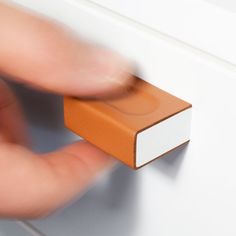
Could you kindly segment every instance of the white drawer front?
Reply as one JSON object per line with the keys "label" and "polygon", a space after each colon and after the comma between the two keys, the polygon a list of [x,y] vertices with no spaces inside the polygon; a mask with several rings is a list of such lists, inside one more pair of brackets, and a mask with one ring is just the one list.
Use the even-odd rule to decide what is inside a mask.
{"label": "white drawer front", "polygon": [[58,236],[91,235],[157,236],[168,236],[177,235],[186,236],[211,235],[220,236],[224,235],[232,236],[236,234],[235,222],[236,202],[236,174],[235,170],[236,160],[235,154],[236,112],[235,108],[236,94],[236,78],[235,67],[166,37],[122,18],[113,16],[105,11],[100,11],[89,4],[82,4],[71,1],[59,1],[54,5],[45,0],[38,2],[18,0],[20,2],[46,13],[69,25],[82,35],[115,50],[136,61],[140,69],[139,75],[154,84],[180,97],[185,99],[193,104],[193,116],[191,141],[188,147],[175,152],[168,157],[150,164],[136,173],[125,168],[118,170],[110,180],[110,184],[102,181],[79,202],[64,212],[45,220],[33,222],[37,227],[49,235]]}
{"label": "white drawer front", "polygon": [[[235,1],[229,0],[178,0],[128,0],[90,0],[93,2],[129,18],[177,39],[216,56],[236,64],[236,49],[235,44],[236,36],[235,32],[236,16],[236,12],[231,11],[236,9]],[[219,5],[212,4],[210,3],[216,3]]]}

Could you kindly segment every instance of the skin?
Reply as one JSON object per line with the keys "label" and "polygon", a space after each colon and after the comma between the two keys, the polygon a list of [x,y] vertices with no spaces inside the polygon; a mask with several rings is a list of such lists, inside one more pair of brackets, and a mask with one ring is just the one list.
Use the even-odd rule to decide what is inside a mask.
{"label": "skin", "polygon": [[[34,87],[41,90],[45,90],[62,95],[69,95],[81,97],[101,97],[122,92],[123,88],[131,84],[132,80],[127,72],[131,70],[129,63],[119,56],[104,49],[98,48],[80,40],[67,29],[49,21],[33,15],[20,8],[7,5],[0,1],[0,74],[14,80]],[[18,218],[25,219],[42,217],[49,214],[80,194],[103,169],[110,167],[113,161],[108,155],[85,141],[77,142],[52,153],[44,154],[36,154],[29,150],[25,145],[24,119],[15,97],[5,83],[0,78],[0,211],[0,217],[7,218]]]}

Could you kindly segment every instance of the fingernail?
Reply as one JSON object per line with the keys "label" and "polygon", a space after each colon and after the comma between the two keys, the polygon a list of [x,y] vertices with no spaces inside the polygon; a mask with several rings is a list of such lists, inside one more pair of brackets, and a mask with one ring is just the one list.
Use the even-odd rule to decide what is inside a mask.
{"label": "fingernail", "polygon": [[118,54],[111,52],[108,50],[100,48],[96,48],[94,47],[91,52],[90,57],[91,55],[91,63],[90,78],[88,78],[87,82],[90,83],[90,88],[93,87],[96,92],[102,92],[106,93],[112,90],[124,88],[132,83],[133,79],[131,75],[133,69],[131,63]]}

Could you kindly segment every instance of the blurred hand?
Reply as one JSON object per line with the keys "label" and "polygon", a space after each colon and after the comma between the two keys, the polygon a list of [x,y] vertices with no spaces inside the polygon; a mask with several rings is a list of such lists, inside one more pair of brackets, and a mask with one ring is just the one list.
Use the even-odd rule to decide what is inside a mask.
{"label": "blurred hand", "polygon": [[[46,20],[39,18],[20,9],[0,3],[0,74],[37,88],[60,94],[84,97],[98,97],[120,92],[125,86],[132,82],[127,72],[130,68],[126,61],[114,54],[104,49],[100,49],[81,41],[66,29]],[[72,199],[83,190],[100,171],[109,166],[111,162],[109,156],[85,141],[78,142],[55,152],[41,155],[36,154],[24,147],[24,120],[15,98],[5,83],[0,80],[0,209],[0,217],[13,218],[33,218],[43,216],[50,213]]]}

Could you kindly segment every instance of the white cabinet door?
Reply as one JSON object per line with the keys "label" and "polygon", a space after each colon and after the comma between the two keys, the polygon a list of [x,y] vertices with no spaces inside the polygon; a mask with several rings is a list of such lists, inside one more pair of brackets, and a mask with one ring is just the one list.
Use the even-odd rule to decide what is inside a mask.
{"label": "white cabinet door", "polygon": [[90,0],[93,2],[101,6],[109,9],[128,18],[143,24],[148,27],[159,31],[164,34],[177,39],[194,47],[203,50],[208,53],[214,55],[230,62],[236,64],[236,51],[235,44],[236,36],[235,32],[236,18],[236,5],[235,1],[229,0],[178,0],[128,0]]}
{"label": "white cabinet door", "polygon": [[[35,226],[45,233],[52,236],[77,235],[91,236],[95,235],[154,236],[170,236],[174,235],[189,236],[209,235],[220,236],[224,235],[231,236],[236,236],[235,218],[236,214],[236,174],[235,170],[236,160],[235,142],[236,124],[236,111],[235,107],[236,95],[236,68],[232,64],[196,49],[156,31],[123,17],[84,1],[58,1],[54,4],[45,0],[40,1],[18,0],[23,4],[49,15],[67,24],[80,34],[96,42],[111,48],[134,60],[140,68],[138,75],[152,83],[180,97],[185,99],[193,104],[193,113],[191,141],[187,147],[177,150],[165,158],[158,160],[136,172],[123,167],[99,182],[79,201],[58,214],[47,219],[33,222]],[[47,137],[50,127],[49,125],[46,130],[41,128],[41,135]],[[56,135],[55,130],[50,131]]]}

